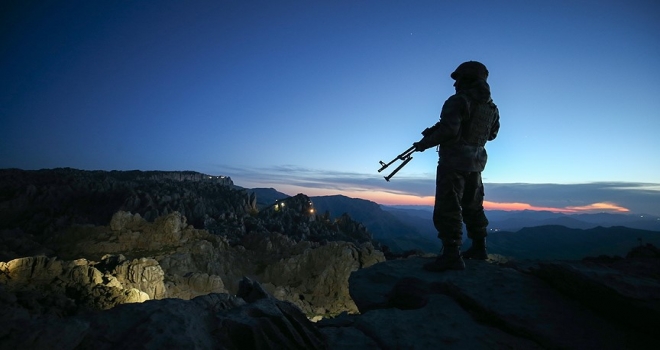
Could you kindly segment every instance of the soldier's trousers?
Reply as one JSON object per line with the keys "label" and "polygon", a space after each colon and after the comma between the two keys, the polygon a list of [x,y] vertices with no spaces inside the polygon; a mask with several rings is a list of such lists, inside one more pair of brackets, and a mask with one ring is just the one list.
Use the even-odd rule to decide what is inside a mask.
{"label": "soldier's trousers", "polygon": [[462,241],[462,223],[466,224],[468,237],[472,239],[486,238],[488,222],[483,208],[484,188],[480,172],[468,172],[458,171],[439,165],[437,169],[435,203],[433,217],[435,227],[438,231],[438,237],[445,242],[449,241],[460,245]]}

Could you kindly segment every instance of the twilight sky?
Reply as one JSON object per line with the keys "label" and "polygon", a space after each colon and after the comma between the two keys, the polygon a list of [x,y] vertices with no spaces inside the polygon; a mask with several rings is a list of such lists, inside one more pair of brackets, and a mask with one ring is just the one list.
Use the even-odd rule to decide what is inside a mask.
{"label": "twilight sky", "polygon": [[34,169],[64,167],[92,170],[192,170],[209,174],[231,176],[235,184],[245,187],[273,187],[284,193],[316,195],[341,194],[388,204],[432,204],[437,152],[414,153],[414,160],[387,183],[377,171],[379,159],[388,162],[421,138],[420,131],[436,122],[443,103],[454,92],[449,74],[464,60],[479,60],[488,66],[493,97],[500,110],[502,127],[498,139],[488,144],[489,162],[483,174],[488,209],[550,209],[568,212],[607,211],[660,214],[660,164],[658,136],[660,128],[660,3],[652,0],[494,1],[166,1],[150,2],[90,1],[6,1],[0,6],[0,168]]}

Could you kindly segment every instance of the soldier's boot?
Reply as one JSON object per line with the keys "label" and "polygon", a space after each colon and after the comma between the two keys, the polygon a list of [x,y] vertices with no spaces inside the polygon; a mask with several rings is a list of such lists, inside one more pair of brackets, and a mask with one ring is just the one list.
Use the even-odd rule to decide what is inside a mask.
{"label": "soldier's boot", "polygon": [[460,241],[455,241],[443,241],[442,256],[437,257],[435,261],[426,264],[422,267],[428,271],[437,272],[441,272],[449,270],[465,270],[465,264],[461,256],[460,249]]}
{"label": "soldier's boot", "polygon": [[480,260],[487,260],[488,256],[486,246],[486,241],[485,237],[481,238],[472,239],[472,244],[469,249],[462,253],[462,255],[465,259]]}

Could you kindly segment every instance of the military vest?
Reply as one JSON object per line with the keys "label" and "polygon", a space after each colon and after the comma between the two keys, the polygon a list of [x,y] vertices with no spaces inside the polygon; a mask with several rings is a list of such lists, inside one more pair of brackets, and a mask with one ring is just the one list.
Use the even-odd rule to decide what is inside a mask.
{"label": "military vest", "polygon": [[483,147],[486,143],[491,133],[491,129],[493,125],[496,114],[496,108],[492,101],[484,102],[476,102],[464,97],[467,102],[469,117],[464,121],[461,130],[461,137],[467,144],[479,146]]}

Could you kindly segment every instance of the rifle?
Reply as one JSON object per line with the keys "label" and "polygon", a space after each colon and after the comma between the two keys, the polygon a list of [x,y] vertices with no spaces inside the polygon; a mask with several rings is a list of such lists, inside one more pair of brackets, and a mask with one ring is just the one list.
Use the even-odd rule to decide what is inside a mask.
{"label": "rifle", "polygon": [[[414,145],[408,149],[388,163],[384,163],[383,161],[379,161],[381,168],[377,171],[380,172],[396,161],[401,160],[403,161],[392,173],[387,176],[384,176],[385,180],[389,182],[390,178],[392,177],[402,168],[409,162],[413,159],[411,155],[416,151],[416,146]],[[425,137],[430,135],[437,130],[440,126],[440,121],[434,125],[422,131],[422,135]]]}
{"label": "rifle", "polygon": [[384,163],[383,161],[379,161],[381,168],[377,171],[380,172],[385,169],[393,163],[398,160],[404,161],[391,173],[387,176],[384,176],[385,180],[389,182],[390,178],[392,177],[402,168],[409,162],[413,159],[411,155],[415,152],[416,146],[413,146],[408,149],[396,157],[388,163]]}

